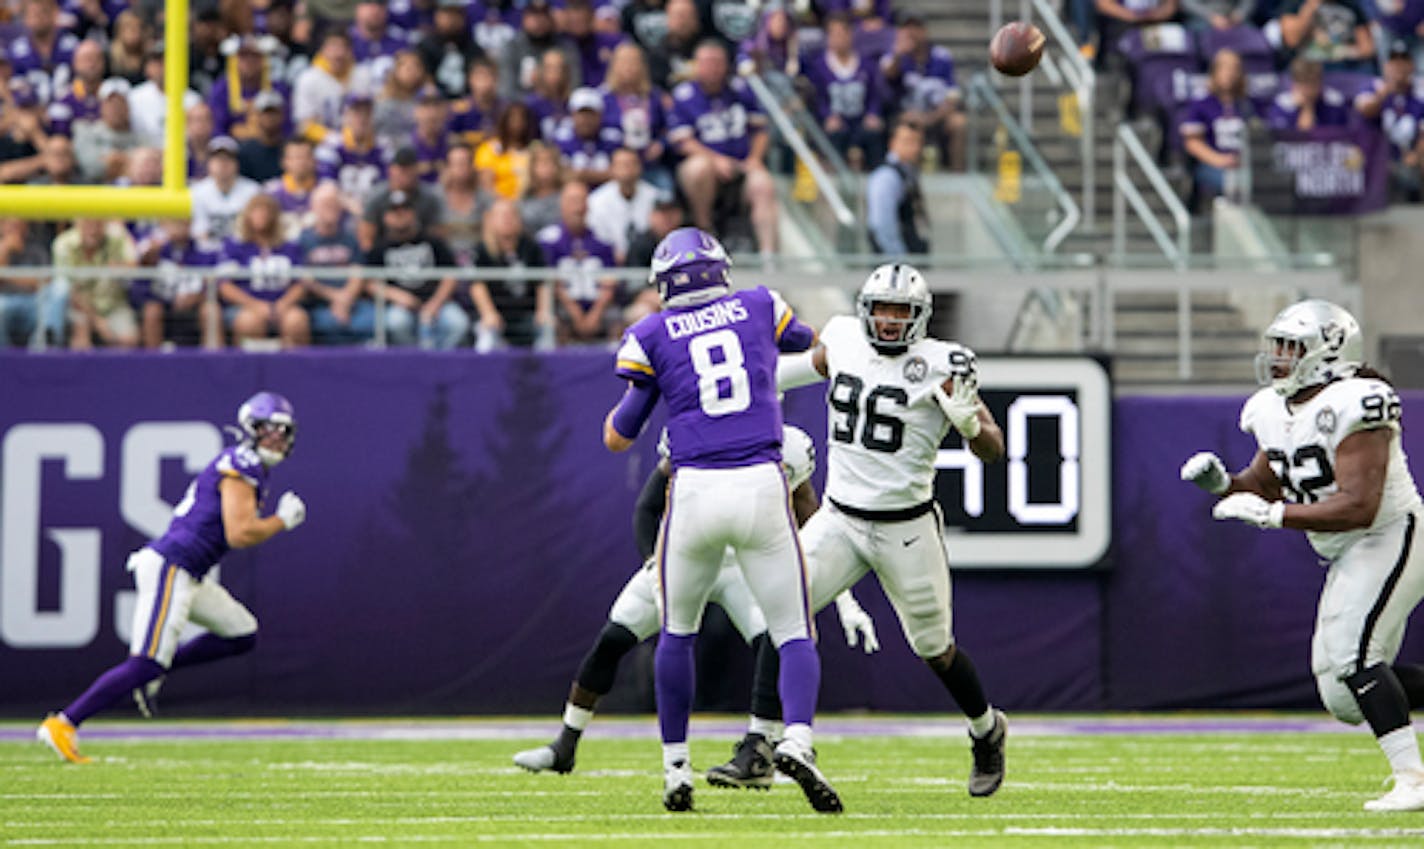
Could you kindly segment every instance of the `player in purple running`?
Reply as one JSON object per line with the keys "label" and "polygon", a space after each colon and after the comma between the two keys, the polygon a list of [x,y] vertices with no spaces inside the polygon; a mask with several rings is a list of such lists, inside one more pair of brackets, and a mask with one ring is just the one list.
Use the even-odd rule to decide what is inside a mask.
{"label": "player in purple running", "polygon": [[815,341],[815,331],[797,319],[779,295],[763,287],[731,291],[728,255],[710,234],[689,226],[669,233],[654,252],[649,279],[660,291],[662,309],[628,328],[617,356],[616,371],[630,386],[604,422],[604,444],[615,453],[630,448],[660,397],[667,402],[670,459],[673,471],[656,555],[663,624],[655,659],[655,687],[665,767],[664,806],[671,811],[687,811],[693,807],[693,780],[687,739],[694,685],[694,647],[707,597],[718,575],[726,549],[731,547],[780,655],[778,686],[786,726],[784,738],[774,751],[774,764],[797,782],[817,812],[841,812],[841,799],[816,766],[811,727],[821,678],[802,557],[786,479],[781,468],[782,417],[775,384],[778,353],[806,351]]}
{"label": "player in purple running", "polygon": [[[230,549],[256,546],[284,530],[293,530],[305,520],[306,508],[299,496],[289,491],[280,496],[275,514],[264,518],[258,513],[266,495],[269,470],[291,454],[297,425],[293,407],[286,398],[271,392],[259,392],[239,408],[240,442],[224,449],[189,485],[165,534],[131,555],[126,566],[133,573],[137,592],[129,657],[100,676],[87,690],[61,712],[48,715],[36,735],[64,760],[79,764],[91,761],[78,750],[77,726],[131,692],[146,715],[155,685],[168,671],[245,653],[256,645],[257,622],[253,614],[222,587],[211,570]],[[208,631],[179,646],[181,631],[190,620]]]}

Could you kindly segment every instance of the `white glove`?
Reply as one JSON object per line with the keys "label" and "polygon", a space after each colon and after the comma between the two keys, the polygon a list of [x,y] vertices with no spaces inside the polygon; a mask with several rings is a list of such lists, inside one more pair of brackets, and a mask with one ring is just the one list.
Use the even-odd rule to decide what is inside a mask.
{"label": "white glove", "polygon": [[1254,493],[1241,492],[1228,496],[1217,503],[1211,512],[1214,518],[1220,520],[1237,519],[1260,528],[1282,528],[1285,503],[1281,501],[1269,502]]}
{"label": "white glove", "polygon": [[1210,493],[1220,495],[1230,487],[1230,476],[1227,472],[1222,461],[1212,452],[1199,452],[1188,459],[1181,467],[1180,476],[1183,481],[1189,481]]}
{"label": "white glove", "polygon": [[288,491],[281,496],[277,505],[276,514],[281,520],[288,531],[292,530],[303,523],[306,517],[306,507],[302,499],[293,492]]}
{"label": "white glove", "polygon": [[848,589],[835,598],[837,612],[849,646],[856,647],[859,641],[865,653],[870,654],[878,650],[880,646],[872,618],[862,608]]}
{"label": "white glove", "polygon": [[953,381],[953,391],[947,394],[941,385],[936,385],[933,390],[936,400],[949,421],[965,440],[971,440],[978,436],[981,429],[981,424],[978,416],[979,400],[977,393],[977,374],[973,372],[955,374]]}

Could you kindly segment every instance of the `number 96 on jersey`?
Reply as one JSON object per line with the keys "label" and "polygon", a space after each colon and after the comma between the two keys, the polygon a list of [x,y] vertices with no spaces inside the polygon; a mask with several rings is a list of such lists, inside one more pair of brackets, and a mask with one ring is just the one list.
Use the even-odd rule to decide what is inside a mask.
{"label": "number 96 on jersey", "polygon": [[935,495],[943,514],[951,562],[954,568],[1045,568],[1064,569],[1089,568],[1102,563],[1111,542],[1110,440],[1112,392],[1106,366],[1095,359],[1076,358],[988,358],[980,362],[980,396],[1005,433],[1006,453],[1002,462],[982,464],[952,429],[938,453]]}

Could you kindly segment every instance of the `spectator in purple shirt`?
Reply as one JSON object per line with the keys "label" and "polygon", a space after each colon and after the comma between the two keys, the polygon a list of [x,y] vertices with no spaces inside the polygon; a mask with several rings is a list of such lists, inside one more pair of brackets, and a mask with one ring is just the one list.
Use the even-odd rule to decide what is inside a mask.
{"label": "spectator in purple shirt", "polygon": [[806,75],[812,82],[815,90],[815,111],[832,144],[844,157],[852,147],[860,149],[862,170],[874,169],[884,156],[885,124],[880,114],[882,81],[876,64],[860,56],[854,49],[854,34],[849,16],[838,12],[825,20],[826,50],[807,62]]}
{"label": "spectator in purple shirt", "polygon": [[586,226],[588,190],[584,184],[572,180],[564,186],[560,198],[560,223],[544,228],[537,236],[547,266],[557,271],[555,291],[559,322],[558,331],[560,344],[606,341],[616,337],[618,321],[616,303],[618,292],[617,280],[599,274],[617,265],[612,247],[598,239]]}
{"label": "spectator in purple shirt", "polygon": [[477,148],[493,135],[503,104],[498,95],[498,68],[490,59],[482,57],[473,61],[470,65],[468,76],[469,95],[453,104],[450,115],[450,130],[473,149]]}
{"label": "spectator in purple shirt", "polygon": [[776,253],[778,216],[774,183],[763,161],[770,139],[765,127],[765,118],[745,82],[730,76],[728,55],[719,41],[703,41],[694,54],[694,78],[675,87],[668,139],[685,157],[678,167],[678,179],[689,204],[694,225],[714,233],[713,211],[720,192],[735,192],[750,209],[750,216],[760,252],[766,257]]}
{"label": "spectator in purple shirt", "polygon": [[377,84],[385,78],[393,66],[395,54],[409,46],[409,40],[404,32],[389,24],[389,11],[385,0],[359,0],[355,7],[354,19],[349,32],[356,67],[362,69],[369,80]]}
{"label": "spectator in purple shirt", "polygon": [[280,175],[267,183],[262,189],[277,201],[282,215],[284,233],[290,238],[294,238],[300,233],[314,190],[318,184],[316,159],[312,142],[304,137],[294,137],[288,139],[284,145],[282,155],[282,171]]}
{"label": "spectator in purple shirt", "polygon": [[1227,174],[1234,174],[1240,165],[1243,137],[1247,131],[1246,120],[1252,113],[1252,107],[1245,95],[1245,79],[1240,56],[1233,51],[1221,50],[1213,58],[1209,74],[1207,95],[1188,105],[1178,126],[1186,153],[1195,161],[1193,198],[1195,207],[1223,193]]}
{"label": "spectator in purple shirt", "polygon": [[206,284],[200,269],[210,269],[218,263],[218,255],[200,248],[191,236],[188,219],[166,219],[161,222],[157,238],[161,243],[156,252],[154,275],[151,279],[136,281],[132,297],[140,311],[142,345],[151,349],[178,342],[202,341],[204,347],[213,349],[222,347],[222,327],[218,304],[205,300]]}
{"label": "spectator in purple shirt", "polygon": [[51,134],[72,136],[73,126],[77,122],[97,120],[99,113],[99,100],[98,91],[103,81],[105,62],[102,46],[97,42],[86,40],[78,44],[74,51],[73,62],[73,79],[62,91],[58,91],[48,110],[48,120]]}
{"label": "spectator in purple shirt", "polygon": [[302,304],[306,289],[292,278],[291,269],[302,262],[301,248],[283,235],[278,202],[268,195],[258,194],[248,202],[238,220],[235,237],[224,244],[219,272],[241,269],[250,273],[240,278],[223,279],[219,286],[220,295],[227,306],[224,311],[235,344],[277,336],[283,347],[305,346],[310,343],[310,320]]}
{"label": "spectator in purple shirt", "polygon": [[567,104],[574,86],[568,58],[562,51],[548,50],[541,57],[534,91],[524,99],[534,116],[539,137],[551,143],[560,123],[569,115]]}
{"label": "spectator in purple shirt", "polygon": [[[70,80],[74,54],[80,42],[78,37],[59,28],[57,0],[24,0],[21,31],[9,43],[8,50],[13,76],[29,79],[42,103],[51,102],[67,90]],[[102,65],[97,73],[101,79],[103,71]]]}
{"label": "spectator in purple shirt", "polygon": [[645,180],[670,193],[675,188],[672,173],[664,161],[666,147],[663,141],[666,127],[662,93],[652,87],[647,64],[642,51],[635,43],[628,42],[619,46],[614,52],[604,86],[604,122],[620,130],[623,138],[622,145],[641,155]]}
{"label": "spectator in purple shirt", "polygon": [[742,42],[738,52],[737,67],[740,72],[779,73],[795,78],[800,74],[800,52],[797,33],[788,10],[782,5],[773,5],[763,11],[758,31],[751,37]]}
{"label": "spectator in purple shirt", "polygon": [[561,19],[563,33],[578,59],[580,74],[580,85],[595,88],[603,83],[614,49],[622,40],[622,35],[596,31],[594,27],[594,12],[591,0],[567,0]]}
{"label": "spectator in purple shirt", "polygon": [[283,112],[285,120],[285,86],[277,86],[272,82],[265,42],[256,36],[231,37],[224,43],[223,50],[227,57],[227,73],[215,81],[207,98],[212,111],[216,135],[229,135],[241,141],[253,137],[258,134],[255,101],[259,94],[274,91],[283,96]]}
{"label": "spectator in purple shirt", "polygon": [[451,143],[449,128],[447,102],[437,89],[429,87],[418,97],[415,112],[415,127],[409,139],[409,145],[416,151],[418,158],[418,169],[421,181],[433,185],[439,182],[440,174]]}
{"label": "spectator in purple shirt", "polygon": [[1416,94],[1414,84],[1414,63],[1408,43],[1398,42],[1392,45],[1383,70],[1383,78],[1376,81],[1372,89],[1357,95],[1354,107],[1364,118],[1377,124],[1391,143],[1393,165],[1391,171],[1394,183],[1410,200],[1418,201],[1421,183],[1421,172],[1424,168],[1424,103]]}
{"label": "spectator in purple shirt", "polygon": [[897,30],[892,52],[881,59],[881,70],[895,98],[894,109],[900,119],[914,122],[924,129],[929,139],[941,148],[941,160],[953,170],[962,170],[964,162],[964,142],[966,118],[962,108],[960,92],[955,79],[953,59],[947,47],[931,44],[923,17],[910,14]]}
{"label": "spectator in purple shirt", "polygon": [[604,98],[597,90],[585,87],[575,90],[569,101],[570,117],[557,129],[553,141],[559,150],[571,180],[580,181],[591,189],[608,180],[612,153],[620,147],[622,142],[622,131],[605,123],[603,115]]}
{"label": "spectator in purple shirt", "polygon": [[1309,130],[1323,126],[1346,126],[1349,122],[1350,112],[1344,97],[1340,92],[1325,87],[1323,81],[1323,68],[1319,62],[1301,57],[1292,62],[1290,67],[1291,87],[1277,96],[1268,109],[1266,119],[1268,125],[1273,129]]}

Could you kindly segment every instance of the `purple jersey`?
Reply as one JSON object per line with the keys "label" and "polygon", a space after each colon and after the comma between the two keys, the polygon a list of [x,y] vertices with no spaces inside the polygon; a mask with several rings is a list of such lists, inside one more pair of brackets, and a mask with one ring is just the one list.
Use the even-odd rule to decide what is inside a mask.
{"label": "purple jersey", "polygon": [[349,31],[354,59],[357,66],[363,68],[371,81],[379,83],[384,80],[393,67],[396,53],[411,46],[404,32],[393,27],[388,27],[386,33],[377,39],[368,39],[353,25]]}
{"label": "purple jersey", "polygon": [[[213,117],[214,135],[228,135],[240,140],[255,137],[258,133],[256,123],[256,114],[252,108],[255,98],[263,89],[260,83],[250,86],[242,86],[236,97],[232,96],[228,76],[222,76],[215,81],[208,95],[208,103]],[[284,104],[290,102],[290,92],[287,86],[281,83],[272,83],[267,88],[283,96]],[[284,123],[284,135],[291,135],[290,114],[284,105],[283,112],[289,118]]]}
{"label": "purple jersey", "polygon": [[166,532],[148,546],[163,556],[166,562],[178,565],[200,580],[229,550],[223,523],[220,484],[225,477],[244,481],[256,489],[259,508],[266,496],[268,472],[253,449],[245,445],[228,446],[194,478],[180,502],[174,507],[172,520]]}
{"label": "purple jersey", "polygon": [[386,168],[391,158],[388,151],[379,144],[374,143],[364,149],[355,143],[344,129],[335,140],[322,144],[317,150],[318,178],[334,180],[343,193],[358,198],[366,196],[375,185],[385,179]]}
{"label": "purple jersey", "polygon": [[219,272],[228,269],[246,269],[252,273],[244,279],[233,279],[233,283],[258,299],[271,302],[281,297],[294,282],[290,269],[302,264],[302,251],[296,243],[288,242],[271,249],[264,249],[255,244],[231,239],[224,244]]}
{"label": "purple jersey", "polygon": [[621,34],[595,31],[583,39],[569,39],[569,43],[578,59],[582,75],[581,85],[595,88],[602,85],[614,50],[624,38]]}
{"label": "purple jersey", "polygon": [[730,294],[704,305],[653,313],[627,329],[617,355],[616,374],[634,382],[654,384],[667,404],[670,455],[673,467],[728,468],[780,460],[782,417],[776,386],[776,367],[781,337],[792,324],[801,325],[781,298],[763,286]]}
{"label": "purple jersey", "polygon": [[447,133],[442,133],[434,144],[430,143],[421,138],[418,133],[412,132],[409,145],[415,150],[418,159],[417,166],[420,180],[431,185],[438,183],[440,175],[440,169],[444,163],[450,147],[450,139]]}
{"label": "purple jersey", "polygon": [[895,87],[901,109],[931,111],[936,109],[949,97],[959,91],[955,80],[953,59],[949,49],[936,45],[931,47],[926,60],[922,63],[913,56],[898,57],[887,54],[882,61],[882,70],[890,77],[889,71],[898,66],[900,75]]}
{"label": "purple jersey", "polygon": [[418,3],[413,0],[391,0],[387,4],[388,24],[393,28],[413,38],[421,32],[428,29],[433,22],[433,4]]}
{"label": "purple jersey", "polygon": [[285,174],[270,180],[264,184],[263,191],[277,200],[281,211],[285,214],[301,215],[309,211],[311,195],[319,181],[314,178],[309,185],[303,186]]}
{"label": "purple jersey", "polygon": [[1396,158],[1413,150],[1419,142],[1421,125],[1424,125],[1424,103],[1412,92],[1405,94],[1391,94],[1385,97],[1379,117],[1379,125],[1391,143],[1393,153]]}
{"label": "purple jersey", "polygon": [[503,110],[503,103],[497,99],[490,110],[484,110],[472,99],[468,97],[455,102],[452,106],[448,129],[473,148],[477,148],[479,144],[493,136],[496,126],[496,119]]}
{"label": "purple jersey", "polygon": [[693,81],[681,83],[673,89],[673,107],[668,117],[670,141],[676,144],[687,138],[693,138],[713,151],[739,160],[748,157],[753,134],[765,127],[766,119],[748,86],[740,78],[731,78],[721,92],[709,96],[704,89]]}
{"label": "purple jersey", "polygon": [[600,240],[590,231],[575,235],[569,232],[566,226],[560,223],[545,228],[538,233],[538,242],[544,254],[546,266],[559,270],[559,280],[569,296],[586,308],[590,306],[598,299],[602,277],[599,272],[617,266],[612,247]]}
{"label": "purple jersey", "polygon": [[536,92],[526,97],[525,102],[533,114],[540,138],[551,142],[559,126],[570,115],[565,101],[553,101]]}
{"label": "purple jersey", "polygon": [[879,69],[869,60],[852,53],[849,66],[838,63],[830,53],[826,52],[811,58],[804,72],[812,83],[816,92],[815,111],[823,122],[832,114],[837,115],[849,123],[858,123],[868,114],[878,114],[881,110]]}
{"label": "purple jersey", "polygon": [[604,93],[604,124],[621,130],[623,146],[642,153],[656,140],[661,139],[665,131],[665,116],[659,94],[655,91],[648,96],[634,95],[620,95],[609,92]]}
{"label": "purple jersey", "polygon": [[613,152],[622,146],[622,132],[615,127],[604,124],[593,138],[581,138],[575,132],[571,120],[566,120],[555,133],[553,141],[558,148],[566,166],[575,170],[608,171]]}
{"label": "purple jersey", "polygon": [[201,248],[192,240],[182,244],[169,242],[160,247],[154,275],[150,280],[136,280],[132,297],[136,303],[156,302],[171,305],[181,296],[194,294],[204,291],[204,278],[199,274],[186,270],[194,267],[211,268],[217,265],[219,255]]}
{"label": "purple jersey", "polygon": [[[1350,113],[1343,95],[1334,89],[1327,88],[1322,90],[1321,96],[1315,107],[1315,126],[1347,126],[1350,120]],[[1288,89],[1280,94],[1270,105],[1266,114],[1266,123],[1272,129],[1297,129],[1300,110],[1293,92]]]}
{"label": "purple jersey", "polygon": [[19,34],[8,44],[8,53],[12,69],[12,77],[26,78],[30,83],[41,103],[49,103],[68,87],[72,77],[71,69],[73,54],[80,41],[73,33],[63,32],[57,36],[52,52],[48,58],[42,56],[35,43],[28,33]]}
{"label": "purple jersey", "polygon": [[1217,152],[1228,153],[1240,153],[1246,128],[1247,113],[1243,112],[1244,102],[1225,103],[1213,94],[1194,101],[1188,105],[1179,124],[1179,131],[1183,138],[1194,135],[1202,137],[1208,146]]}
{"label": "purple jersey", "polygon": [[100,103],[96,92],[87,91],[83,83],[76,80],[61,94],[51,102],[46,114],[51,134],[67,136],[72,135],[74,124],[78,122],[99,120]]}

